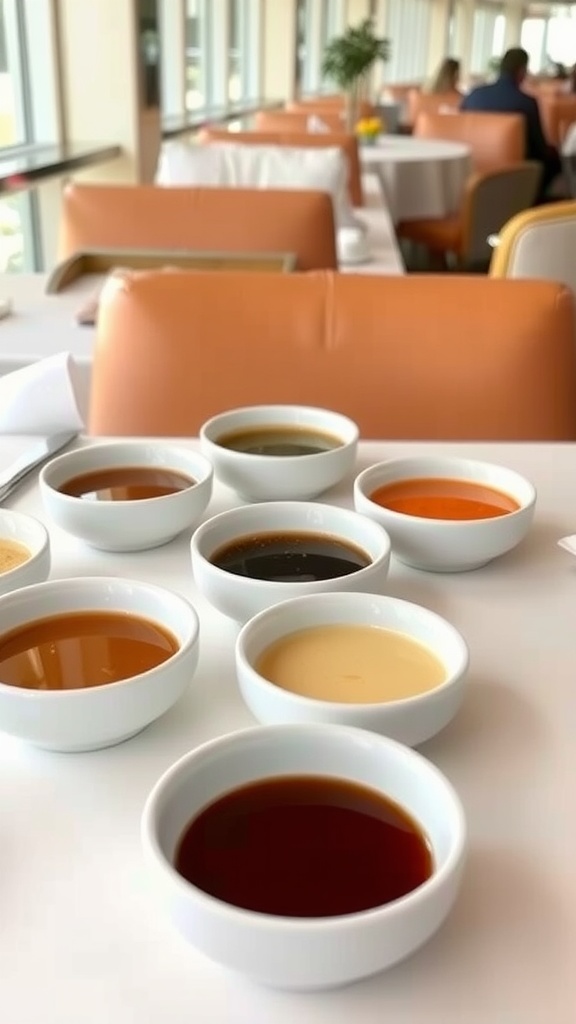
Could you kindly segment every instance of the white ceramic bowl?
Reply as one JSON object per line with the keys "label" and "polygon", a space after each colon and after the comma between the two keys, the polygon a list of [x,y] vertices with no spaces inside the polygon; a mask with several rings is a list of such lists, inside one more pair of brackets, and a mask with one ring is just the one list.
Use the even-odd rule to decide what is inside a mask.
{"label": "white ceramic bowl", "polygon": [[[91,445],[66,453],[54,459],[43,468],[39,477],[41,493],[46,511],[58,526],[96,548],[109,551],[135,551],[161,546],[197,522],[207,507],[212,493],[213,469],[209,461],[199,452],[165,442],[119,441]],[[176,493],[150,499],[119,501],[90,501],[64,494],[57,489],[75,476],[100,469],[137,466],[158,467],[181,472],[196,481],[192,486]]]}
{"label": "white ceramic bowl", "polygon": [[[238,637],[236,647],[236,668],[240,689],[246,703],[259,722],[270,724],[294,722],[321,722],[355,726],[378,732],[411,746],[418,745],[437,733],[453,718],[461,703],[469,657],[465,641],[455,628],[429,609],[393,597],[359,593],[332,593],[292,599],[263,611],[244,626]],[[266,649],[280,639],[302,630],[325,625],[348,625],[378,627],[401,633],[421,643],[440,660],[446,671],[446,680],[434,689],[409,698],[375,703],[345,703],[308,698],[290,691],[262,676],[255,666]]]}
{"label": "white ceramic bowl", "polygon": [[[214,466],[216,477],[247,500],[307,500],[315,497],[337,483],[354,469],[359,433],[357,425],[344,415],[320,408],[286,405],[272,405],[239,408],[222,413],[208,420],[202,427],[200,433],[202,449]],[[336,447],[314,454],[290,456],[251,454],[232,450],[218,443],[219,439],[232,432],[262,425],[310,428],[340,439],[341,443]]]}
{"label": "white ceramic bowl", "polygon": [[[194,532],[191,543],[192,567],[196,584],[211,604],[224,614],[239,622],[244,622],[265,608],[290,598],[314,593],[336,591],[362,591],[381,594],[385,586],[390,556],[390,541],[385,531],[377,524],[353,511],[323,504],[293,501],[265,503],[238,507],[215,516],[202,524]],[[215,565],[211,559],[217,551],[236,539],[259,534],[276,532],[316,533],[330,536],[363,550],[370,560],[368,565],[347,575],[325,580],[274,581],[249,578],[234,574]]]}
{"label": "white ceramic bowl", "polygon": [[[461,457],[449,456],[416,456],[394,459],[374,465],[360,473],[354,484],[354,501],[357,511],[371,518],[385,528],[390,535],[393,554],[401,561],[416,568],[438,572],[454,572],[476,569],[515,547],[525,536],[533,520],[536,498],[534,486],[518,473],[503,466]],[[504,492],[519,502],[519,510],[492,518],[469,520],[442,520],[413,516],[386,509],[369,498],[377,488],[397,480],[428,477],[457,479],[483,484]]]}
{"label": "white ceramic bowl", "polygon": [[163,626],[175,636],[179,644],[179,650],[162,664],[147,672],[120,681],[84,689],[50,690],[24,689],[2,683],[0,670],[0,730],[42,748],[66,752],[80,752],[114,745],[135,735],[169,709],[189,686],[197,664],[199,624],[196,612],[184,598],[163,588],[151,584],[114,577],[87,577],[46,582],[19,590],[0,598],[0,620],[2,634],[27,623],[64,613],[86,611],[115,611],[142,616]]}
{"label": "white ceramic bowl", "polygon": [[44,526],[36,519],[24,514],[5,509],[0,509],[0,538],[16,542],[28,549],[30,556],[25,562],[6,572],[0,574],[0,596],[19,588],[42,582],[47,579],[51,566],[50,545],[48,533]]}
{"label": "white ceramic bowl", "polygon": [[[221,737],[187,754],[163,775],[148,798],[142,818],[142,837],[146,857],[160,896],[177,928],[191,943],[210,958],[265,985],[288,989],[319,989],[338,986],[381,971],[409,955],[431,937],[446,918],[457,895],[465,854],[466,830],[463,812],[455,791],[438,769],[416,752],[385,737],[351,727],[311,724],[257,727]],[[435,867],[429,879],[406,896],[374,909],[335,917],[301,918],[269,915],[240,909],[210,896],[180,876],[173,866],[175,850],[184,828],[207,805],[224,794],[251,781],[284,775],[320,775],[340,778],[373,787],[403,807],[428,835]]]}

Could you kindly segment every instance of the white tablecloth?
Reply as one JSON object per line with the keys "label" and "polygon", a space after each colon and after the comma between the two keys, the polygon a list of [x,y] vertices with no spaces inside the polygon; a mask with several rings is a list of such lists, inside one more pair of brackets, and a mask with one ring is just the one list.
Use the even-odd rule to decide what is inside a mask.
{"label": "white tablecloth", "polygon": [[[238,627],[217,613],[198,595],[191,575],[188,535],[154,551],[125,555],[99,554],[51,526],[54,577],[115,573],[168,586],[192,599],[201,619],[200,661],[189,691],[169,713],[131,741],[108,750],[82,755],[50,755],[0,735],[0,1004],[5,1024],[316,1024],[574,1024],[576,1003],[576,872],[573,861],[576,844],[576,561],[555,545],[558,537],[576,531],[576,445],[402,445],[362,443],[356,469],[405,452],[454,451],[503,463],[531,477],[539,492],[535,520],[528,539],[516,551],[475,572],[441,576],[409,569],[392,560],[388,592],[433,608],[461,630],[470,647],[471,661],[464,704],[452,724],[420,749],[454,782],[463,802],[469,826],[470,857],[457,904],[442,930],[414,956],[380,976],[341,990],[311,995],[264,991],[199,956],[177,933],[156,904],[141,853],[139,823],[145,797],[161,773],[186,751],[213,737],[254,723],[236,688],[233,653]],[[9,501],[11,506],[43,517],[36,485],[30,483]],[[207,514],[213,515],[239,502],[232,492],[218,485]],[[351,478],[321,499],[351,506]]]}
{"label": "white tablecloth", "polygon": [[447,216],[458,209],[465,184],[470,172],[470,149],[465,144],[447,141],[438,141],[402,136],[398,137],[383,135],[372,145],[360,145],[360,157],[363,170],[375,173],[379,178],[387,205],[394,223],[404,220]]}
{"label": "white tablecloth", "polygon": [[84,415],[87,411],[95,327],[78,325],[75,318],[79,309],[96,290],[96,280],[89,275],[75,282],[63,292],[55,295],[46,294],[47,273],[0,274],[0,297],[11,299],[13,312],[0,321],[0,376],[36,361],[63,351],[70,351],[78,365],[79,404]]}

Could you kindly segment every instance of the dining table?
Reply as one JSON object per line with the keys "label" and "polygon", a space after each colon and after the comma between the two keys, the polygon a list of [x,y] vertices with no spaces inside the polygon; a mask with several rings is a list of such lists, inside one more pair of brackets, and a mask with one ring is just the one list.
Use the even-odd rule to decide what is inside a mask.
{"label": "dining table", "polygon": [[371,143],[362,143],[359,148],[362,171],[375,175],[379,183],[393,222],[397,223],[403,220],[446,217],[458,210],[467,180],[471,172],[471,151],[467,144],[454,141],[382,134]]}
{"label": "dining table", "polygon": [[[462,706],[449,726],[418,749],[448,777],[460,796],[467,821],[468,851],[462,886],[451,913],[437,934],[411,957],[384,972],[347,987],[312,993],[290,993],[264,988],[212,962],[187,943],[166,916],[144,862],[140,836],[141,815],[149,791],[167,768],[189,751],[218,736],[257,725],[238,692],[234,656],[239,625],[213,609],[196,587],[190,563],[190,529],[162,548],[135,553],[108,553],[90,548],[48,521],[34,477],[23,484],[5,505],[43,520],[50,533],[53,578],[111,575],[153,582],[185,596],[199,613],[200,653],[197,669],[181,701],[139,735],[115,747],[89,753],[63,754],[41,750],[0,732],[0,1006],[5,1024],[259,1024],[492,1024],[572,1024],[576,1018],[576,628],[576,559],[557,545],[558,538],[576,531],[576,444],[566,443],[407,443],[361,440],[354,472],[316,501],[353,508],[353,476],[371,464],[398,456],[452,454],[503,464],[530,478],[537,490],[535,517],[526,539],[514,550],[475,571],[441,574],[414,570],[392,557],[385,593],[432,608],[462,632],[471,653]],[[217,480],[205,519],[244,502]],[[198,439],[184,437],[173,443],[198,448]]]}

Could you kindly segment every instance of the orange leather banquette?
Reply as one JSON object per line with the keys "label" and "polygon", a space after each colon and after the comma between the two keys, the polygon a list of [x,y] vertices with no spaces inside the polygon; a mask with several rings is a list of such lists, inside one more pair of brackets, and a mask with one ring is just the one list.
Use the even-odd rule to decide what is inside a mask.
{"label": "orange leather banquette", "polygon": [[[293,133],[303,133],[309,130],[310,117],[318,117],[329,132],[342,133],[345,129],[345,123],[342,115],[329,110],[320,112],[311,108],[305,111],[280,110],[268,111],[261,111],[256,114],[254,120],[254,129],[257,131]],[[316,133],[311,134],[322,134],[322,132]]]}
{"label": "orange leather banquette", "polygon": [[[339,96],[319,96],[287,102],[285,109],[290,112],[300,113],[308,115],[316,114],[320,117],[331,114],[338,116],[343,119],[345,115],[346,107],[343,97]],[[375,108],[373,104],[367,101],[360,101],[357,105],[358,118],[375,116]]]}
{"label": "orange leather banquette", "polygon": [[424,138],[457,141],[470,145],[473,170],[478,172],[491,171],[525,159],[525,127],[523,115],[517,114],[470,112],[466,111],[453,114],[446,114],[423,112],[419,114],[414,127],[414,135]]}
{"label": "orange leather banquette", "polygon": [[59,257],[63,259],[79,250],[96,247],[180,249],[243,252],[284,252],[296,254],[300,270],[337,267],[334,218],[332,200],[328,193],[291,190],[191,187],[159,187],[148,185],[96,185],[72,184],[65,188],[60,228]]}
{"label": "orange leather banquette", "polygon": [[422,113],[431,113],[435,114],[448,112],[453,113],[458,111],[463,97],[457,90],[441,93],[427,93],[420,89],[413,89],[408,92],[407,101],[406,123],[412,126],[416,123],[418,116]]}
{"label": "orange leather banquette", "polygon": [[576,95],[560,96],[545,96],[538,98],[543,130],[548,142],[559,148],[570,125],[576,121]]}
{"label": "orange leather banquette", "polygon": [[575,319],[572,293],[562,285],[547,282],[450,275],[419,275],[400,277],[345,275],[327,271],[301,274],[158,272],[125,273],[123,280],[110,281],[102,296],[94,358],[90,432],[114,435],[196,435],[203,421],[221,410],[252,403],[304,403],[336,409],[358,421],[363,437],[458,439],[576,439],[576,374]]}
{"label": "orange leather banquette", "polygon": [[336,147],[343,149],[348,166],[348,190],[350,201],[353,206],[362,206],[364,201],[357,137],[342,132],[334,133],[310,133],[305,131],[290,133],[275,131],[228,132],[224,129],[207,128],[202,130],[199,137],[201,141],[219,141],[260,145],[268,144],[315,148]]}

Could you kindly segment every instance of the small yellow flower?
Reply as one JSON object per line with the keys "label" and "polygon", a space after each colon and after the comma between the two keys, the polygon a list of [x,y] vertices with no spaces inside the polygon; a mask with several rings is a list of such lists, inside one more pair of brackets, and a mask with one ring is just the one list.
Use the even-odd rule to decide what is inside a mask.
{"label": "small yellow flower", "polygon": [[383,123],[381,119],[377,117],[361,118],[356,125],[356,132],[359,136],[366,137],[375,137],[383,131]]}

